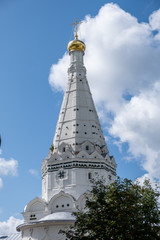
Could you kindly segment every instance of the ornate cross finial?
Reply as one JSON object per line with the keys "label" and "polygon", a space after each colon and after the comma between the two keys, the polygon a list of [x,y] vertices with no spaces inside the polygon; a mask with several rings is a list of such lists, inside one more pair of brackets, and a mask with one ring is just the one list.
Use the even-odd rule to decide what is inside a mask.
{"label": "ornate cross finial", "polygon": [[79,26],[82,22],[81,20],[79,23],[77,18],[76,18],[74,23],[71,23],[71,26],[74,25],[75,38],[77,41],[78,37],[78,33],[77,35],[78,29],[78,24]]}

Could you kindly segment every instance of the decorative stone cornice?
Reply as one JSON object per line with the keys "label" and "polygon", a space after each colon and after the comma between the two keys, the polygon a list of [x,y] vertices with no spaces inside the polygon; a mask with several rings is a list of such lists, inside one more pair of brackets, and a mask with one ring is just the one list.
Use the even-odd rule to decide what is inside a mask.
{"label": "decorative stone cornice", "polygon": [[97,169],[104,169],[109,172],[110,171],[115,177],[116,175],[116,170],[115,165],[110,166],[112,165],[106,164],[108,163],[104,161],[100,161],[100,162],[95,160],[89,161],[75,159],[75,160],[70,161],[70,160],[64,162],[60,161],[59,161],[52,163],[47,164],[47,161],[46,163],[42,169],[42,179],[47,173],[57,171],[62,168],[66,169],[79,168]]}

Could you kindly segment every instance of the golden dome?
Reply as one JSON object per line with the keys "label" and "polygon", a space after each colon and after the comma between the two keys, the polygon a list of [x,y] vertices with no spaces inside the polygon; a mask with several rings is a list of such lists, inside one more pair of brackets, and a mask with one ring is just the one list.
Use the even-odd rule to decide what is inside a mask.
{"label": "golden dome", "polygon": [[68,50],[69,52],[72,51],[76,50],[81,51],[83,51],[84,53],[86,46],[85,48],[85,44],[81,41],[77,39],[74,40],[69,42],[68,46]]}

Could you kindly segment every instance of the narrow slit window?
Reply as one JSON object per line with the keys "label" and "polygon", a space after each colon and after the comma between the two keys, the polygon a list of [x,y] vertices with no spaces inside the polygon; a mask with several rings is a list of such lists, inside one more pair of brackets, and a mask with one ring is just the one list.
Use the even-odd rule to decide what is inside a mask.
{"label": "narrow slit window", "polygon": [[111,175],[108,176],[109,180],[113,180],[112,179]]}
{"label": "narrow slit window", "polygon": [[92,175],[90,171],[88,174],[88,179],[90,180],[92,177]]}

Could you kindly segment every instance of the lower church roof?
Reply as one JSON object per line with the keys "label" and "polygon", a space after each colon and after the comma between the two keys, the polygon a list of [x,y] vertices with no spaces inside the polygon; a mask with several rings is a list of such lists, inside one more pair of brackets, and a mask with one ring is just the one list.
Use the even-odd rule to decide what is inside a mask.
{"label": "lower church roof", "polygon": [[19,233],[14,233],[12,234],[0,235],[0,240],[21,240],[21,234]]}

